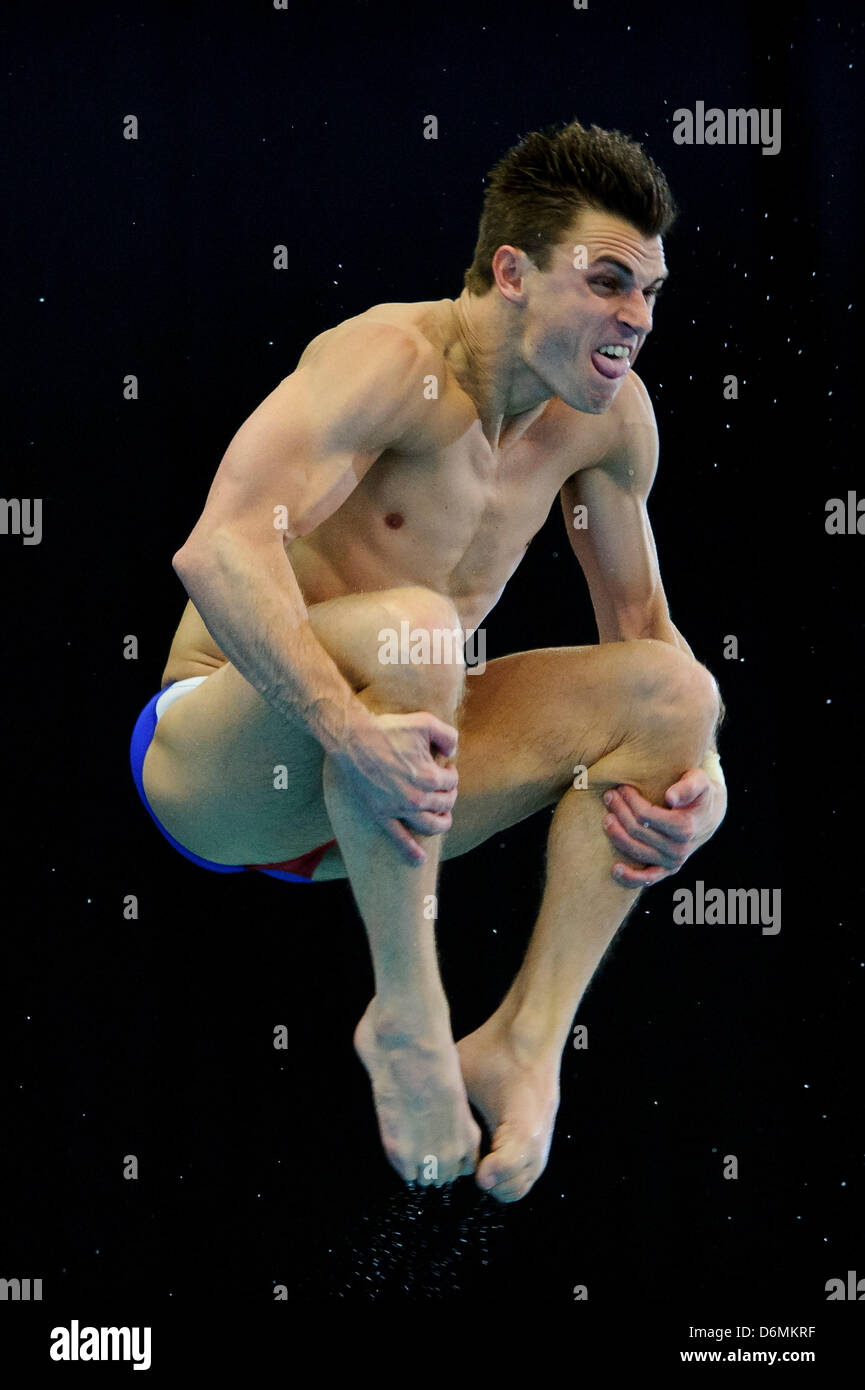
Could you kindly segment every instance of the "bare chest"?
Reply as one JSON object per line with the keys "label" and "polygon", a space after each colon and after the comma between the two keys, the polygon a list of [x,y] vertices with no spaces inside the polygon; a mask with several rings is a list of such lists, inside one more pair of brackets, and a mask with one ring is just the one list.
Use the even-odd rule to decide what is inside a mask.
{"label": "bare chest", "polygon": [[505,432],[499,448],[492,448],[476,418],[464,428],[416,453],[385,452],[339,509],[307,540],[304,553],[292,558],[312,575],[315,558],[349,587],[373,587],[405,583],[422,583],[452,597],[468,621],[489,608],[521,561],[531,540],[545,521],[565,479],[594,460],[591,433],[575,449],[573,421],[565,432],[560,415],[552,419],[545,414],[510,443]]}

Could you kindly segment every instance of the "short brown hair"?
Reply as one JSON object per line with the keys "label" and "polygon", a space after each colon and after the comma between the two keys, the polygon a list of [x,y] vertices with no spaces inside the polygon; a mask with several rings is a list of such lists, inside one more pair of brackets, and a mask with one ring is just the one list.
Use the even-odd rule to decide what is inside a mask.
{"label": "short brown hair", "polygon": [[580,211],[587,207],[624,218],[646,237],[667,234],[678,212],[664,174],[639,144],[617,130],[608,131],[593,125],[586,129],[576,120],[561,127],[553,125],[528,134],[489,170],[473,261],[464,274],[464,284],[473,294],[484,295],[495,283],[490,261],[498,246],[509,243],[524,251],[542,272],[549,268],[552,252]]}

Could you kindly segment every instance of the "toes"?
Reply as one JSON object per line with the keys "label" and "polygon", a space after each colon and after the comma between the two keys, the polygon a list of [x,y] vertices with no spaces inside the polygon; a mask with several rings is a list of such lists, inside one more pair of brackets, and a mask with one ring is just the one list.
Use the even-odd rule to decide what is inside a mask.
{"label": "toes", "polygon": [[533,1165],[528,1165],[525,1169],[504,1179],[488,1190],[490,1195],[498,1201],[504,1203],[511,1203],[522,1199],[529,1191],[540,1174]]}
{"label": "toes", "polygon": [[434,1171],[431,1169],[430,1156],[426,1156],[421,1163],[403,1159],[388,1153],[389,1161],[399,1175],[407,1184],[420,1189],[435,1188],[440,1189],[450,1185],[463,1176],[472,1176],[477,1165],[477,1151],[473,1154],[467,1154],[460,1158],[440,1161]]}
{"label": "toes", "polygon": [[459,1166],[458,1176],[471,1176],[476,1170],[480,1160],[481,1130],[473,1123],[472,1132],[471,1148],[465,1153]]}
{"label": "toes", "polygon": [[519,1184],[531,1165],[531,1159],[521,1152],[507,1159],[499,1152],[493,1151],[483,1161],[477,1171],[477,1182],[482,1189],[490,1192],[495,1196],[499,1196],[499,1191],[508,1188],[513,1184]]}
{"label": "toes", "polygon": [[517,1188],[513,1186],[508,1187],[507,1190],[492,1189],[490,1195],[497,1201],[503,1204],[510,1204],[522,1199],[526,1194],[532,1184],[524,1183]]}
{"label": "toes", "polygon": [[466,1154],[459,1172],[459,1176],[470,1176],[477,1170],[479,1150],[477,1149],[471,1154]]}
{"label": "toes", "polygon": [[416,1161],[405,1156],[399,1145],[391,1142],[382,1144],[388,1162],[400,1178],[407,1184],[412,1186],[416,1184],[421,1185],[421,1178],[422,1170]]}
{"label": "toes", "polygon": [[476,1181],[478,1186],[483,1190],[489,1190],[495,1186],[500,1180],[500,1176],[494,1167],[483,1161],[476,1171]]}

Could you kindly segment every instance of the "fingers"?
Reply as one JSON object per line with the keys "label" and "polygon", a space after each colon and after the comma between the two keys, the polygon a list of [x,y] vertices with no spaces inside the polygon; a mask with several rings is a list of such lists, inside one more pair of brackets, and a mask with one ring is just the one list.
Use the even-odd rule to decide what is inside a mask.
{"label": "fingers", "polygon": [[419,833],[432,836],[445,833],[452,828],[452,816],[450,812],[431,812],[416,810],[409,810],[401,818],[403,822]]}
{"label": "fingers", "polygon": [[[693,827],[691,814],[683,810],[671,812],[653,806],[631,788],[624,787],[608,791],[603,798],[612,811],[604,819],[603,826],[614,848],[635,862],[633,866],[621,864],[614,865],[613,877],[621,886],[634,888],[649,886],[681,868],[690,853]],[[645,808],[646,815],[635,815],[634,807]]]}
{"label": "fingers", "polygon": [[627,785],[608,790],[604,797],[604,802],[634,837],[648,843],[658,843],[658,836],[680,843],[685,843],[691,839],[694,827],[691,815],[687,810],[677,809],[668,810],[650,803],[632,788]]}
{"label": "fingers", "polygon": [[452,757],[457,754],[458,734],[457,730],[429,712],[423,711],[422,713],[427,725],[431,746],[448,757]]}
{"label": "fingers", "polygon": [[383,828],[395,845],[400,849],[403,860],[412,867],[419,867],[427,862],[427,854],[411,832],[429,836],[441,835],[452,828],[452,817],[449,812],[439,814],[430,812],[408,811],[399,819],[392,819],[383,823]]}
{"label": "fingers", "polygon": [[646,867],[642,869],[621,864],[615,864],[612,873],[613,877],[620,886],[634,889],[653,885],[670,875],[670,870],[660,867]]}
{"label": "fingers", "polygon": [[633,860],[639,865],[660,865],[671,872],[677,870],[684,861],[684,856],[674,858],[670,851],[653,848],[632,838],[619,825],[614,816],[609,816],[604,823],[604,828],[615,850]]}
{"label": "fingers", "polygon": [[448,813],[452,811],[455,804],[457,795],[456,790],[450,790],[423,792],[419,790],[409,794],[405,807],[406,812],[411,815],[420,812],[430,812],[438,814]]}
{"label": "fingers", "polygon": [[457,791],[455,787],[451,789],[427,789],[417,786],[404,793],[404,804],[396,811],[400,818],[414,822],[414,818],[420,814],[427,813],[438,815],[446,815],[452,811],[457,797]]}
{"label": "fingers", "polygon": [[680,780],[668,789],[665,795],[670,806],[675,807],[685,806],[693,803],[709,789],[710,781],[704,769],[694,769],[687,771]]}
{"label": "fingers", "polygon": [[425,852],[401,821],[397,820],[390,820],[385,822],[383,828],[393,842],[399,849],[404,862],[414,867],[419,867],[426,863],[427,857]]}
{"label": "fingers", "polygon": [[430,790],[456,792],[459,780],[459,774],[456,766],[449,766],[443,767],[436,763],[431,763],[435,771],[430,771],[429,779],[432,784]]}
{"label": "fingers", "polygon": [[452,765],[444,766],[435,761],[432,755],[427,755],[423,760],[414,775],[413,779],[418,787],[424,791],[435,792],[442,791],[455,792],[458,786],[459,778],[458,769]]}
{"label": "fingers", "polygon": [[604,829],[617,848],[642,863],[656,863],[661,856],[665,859],[669,856],[672,847],[670,842],[656,832],[637,822],[635,818],[625,804],[618,806],[612,803],[613,808],[603,821]]}
{"label": "fingers", "polygon": [[604,818],[604,829],[615,848],[640,863],[662,864],[671,869],[678,869],[685,861],[693,847],[690,841],[675,840],[657,833],[636,821],[630,812],[624,808]]}
{"label": "fingers", "polygon": [[424,796],[420,794],[410,803],[403,805],[396,817],[389,817],[379,822],[386,834],[400,850],[403,861],[413,867],[418,867],[426,863],[427,855],[411,831],[427,836],[441,835],[449,831],[453,823],[451,809],[456,799],[455,791]]}
{"label": "fingers", "polygon": [[634,861],[636,865],[659,866],[667,873],[675,873],[682,867],[690,852],[687,847],[668,845],[664,848],[654,848],[633,838],[621,826],[615,816],[608,816],[604,822],[604,829],[614,849]]}
{"label": "fingers", "polygon": [[406,809],[410,811],[435,811],[439,812],[452,810],[456,800],[457,786],[444,787],[427,785],[426,780],[416,776],[409,784],[410,788],[404,794],[406,798]]}

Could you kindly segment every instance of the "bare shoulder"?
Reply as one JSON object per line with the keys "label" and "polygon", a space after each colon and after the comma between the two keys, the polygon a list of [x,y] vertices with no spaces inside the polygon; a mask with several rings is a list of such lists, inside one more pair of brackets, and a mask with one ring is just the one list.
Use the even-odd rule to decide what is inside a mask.
{"label": "bare shoulder", "polygon": [[629,425],[646,418],[646,404],[651,409],[647,394],[641,382],[633,380],[633,373],[628,373],[610,409],[598,414],[583,412],[571,406],[558,397],[552,397],[539,419],[531,427],[529,432],[533,440],[571,463],[571,473],[594,466],[615,448]]}
{"label": "bare shoulder", "polygon": [[567,477],[596,466],[612,472],[622,471],[624,477],[636,458],[641,474],[648,468],[652,472],[656,453],[657,431],[652,403],[644,383],[632,370],[625,379],[611,407],[602,414],[588,414],[574,409],[558,398],[553,398],[537,423],[531,427],[531,435],[559,459]]}
{"label": "bare shoulder", "polygon": [[416,303],[376,305],[325,330],[310,341],[298,361],[297,369],[314,363],[323,352],[352,354],[361,351],[380,356],[402,352],[404,356],[410,356],[412,347],[419,360],[430,363],[443,358],[445,341],[442,312],[437,301]]}
{"label": "bare shoulder", "polygon": [[364,400],[396,414],[399,420],[401,445],[410,451],[429,449],[455,438],[470,425],[476,412],[448,364],[446,353],[452,337],[452,300],[412,303],[380,304],[344,321],[314,338],[303,352],[293,376],[318,367],[323,388],[334,405],[344,393],[355,405]]}
{"label": "bare shoulder", "polygon": [[614,402],[613,411],[618,410],[620,420],[655,425],[654,410],[649,392],[641,378],[632,370],[628,374],[623,384],[623,388]]}
{"label": "bare shoulder", "polygon": [[609,411],[602,418],[606,423],[605,453],[611,455],[630,451],[638,441],[642,451],[647,442],[657,438],[657,428],[654,411],[649,393],[641,378],[631,370],[625,379]]}
{"label": "bare shoulder", "polygon": [[653,482],[658,463],[658,436],[657,425],[650,395],[644,383],[634,372],[629,372],[610,412],[611,431],[607,449],[601,463],[611,474],[620,475],[624,484],[647,493]]}

